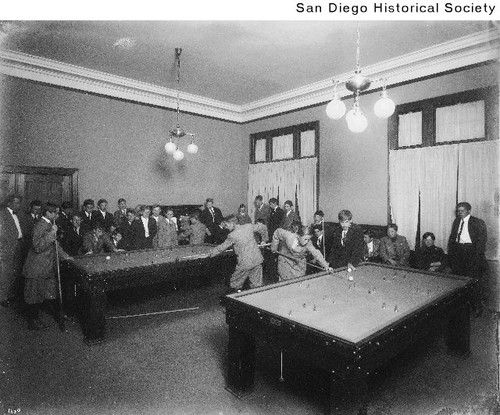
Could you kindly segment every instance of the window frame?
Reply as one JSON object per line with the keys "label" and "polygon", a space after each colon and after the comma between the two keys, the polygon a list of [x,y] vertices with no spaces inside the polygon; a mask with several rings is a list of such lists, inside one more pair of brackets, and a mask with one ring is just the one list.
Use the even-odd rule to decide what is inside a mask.
{"label": "window frame", "polygon": [[[389,150],[393,150],[455,144],[479,141],[498,140],[499,105],[498,92],[498,86],[483,88],[456,93],[404,104],[397,105],[394,114],[389,118],[388,123]],[[464,140],[436,143],[436,109],[463,103],[467,103],[484,100],[485,108],[485,137]],[[417,112],[422,111],[422,144],[410,146],[399,146],[399,115],[403,115],[412,112]]]}

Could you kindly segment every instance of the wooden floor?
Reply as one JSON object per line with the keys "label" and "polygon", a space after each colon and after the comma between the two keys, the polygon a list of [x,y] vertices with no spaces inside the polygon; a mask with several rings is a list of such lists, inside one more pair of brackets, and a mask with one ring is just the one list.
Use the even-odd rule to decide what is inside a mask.
{"label": "wooden floor", "polygon": [[[228,331],[224,311],[218,301],[219,294],[225,291],[225,284],[220,280],[211,285],[196,283],[179,286],[163,286],[141,292],[116,294],[109,298],[109,314],[115,316],[199,307],[191,311],[134,318],[108,320],[106,342],[90,347],[84,344],[79,323],[68,323],[68,333],[61,333],[48,315],[44,316],[51,327],[41,332],[28,331],[23,316],[15,309],[0,308],[0,415],[14,413],[44,415],[109,415],[113,414],[224,415],[236,414],[261,415],[304,415],[325,413],[327,398],[325,374],[298,362],[287,369],[284,383],[279,382],[279,351],[258,348],[255,390],[240,399],[225,390]],[[371,380],[369,415],[489,415],[499,413],[497,397],[499,377],[498,344],[498,309],[490,305],[490,311],[472,321],[472,355],[464,360],[448,355],[442,338],[435,338],[406,351]]]}

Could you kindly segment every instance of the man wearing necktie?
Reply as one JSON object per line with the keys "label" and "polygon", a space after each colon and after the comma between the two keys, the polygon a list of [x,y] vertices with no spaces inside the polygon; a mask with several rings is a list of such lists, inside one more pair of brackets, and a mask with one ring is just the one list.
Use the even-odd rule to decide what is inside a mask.
{"label": "man wearing necktie", "polygon": [[356,266],[360,263],[363,257],[364,247],[364,242],[362,229],[357,225],[352,222],[352,213],[348,210],[341,210],[338,215],[340,226],[333,233],[331,240],[331,248],[329,253],[328,260],[332,268],[347,267],[354,271]]}
{"label": "man wearing necktie", "polygon": [[487,233],[486,225],[484,221],[471,215],[471,205],[466,202],[459,202],[456,208],[457,216],[453,223],[448,243],[448,255],[453,274],[471,277],[479,280],[479,287],[475,296],[473,305],[475,314],[479,316],[482,312],[483,289],[481,288],[483,272],[487,270],[488,266],[485,256]]}
{"label": "man wearing necktie", "polygon": [[205,209],[201,213],[199,218],[202,223],[206,226],[210,233],[210,235],[205,240],[210,243],[215,243],[215,235],[217,231],[216,227],[223,221],[223,216],[220,209],[212,205],[214,202],[213,198],[207,198],[205,204]]}
{"label": "man wearing necktie", "polygon": [[4,307],[9,307],[15,299],[20,283],[20,273],[22,268],[23,256],[23,241],[25,237],[29,237],[29,232],[24,225],[23,220],[18,216],[21,212],[21,196],[13,195],[8,198],[5,208],[0,210],[0,305]]}

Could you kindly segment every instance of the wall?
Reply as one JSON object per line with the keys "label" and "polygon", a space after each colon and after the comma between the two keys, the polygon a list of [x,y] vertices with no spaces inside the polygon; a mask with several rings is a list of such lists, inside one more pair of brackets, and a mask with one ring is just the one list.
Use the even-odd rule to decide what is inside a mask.
{"label": "wall", "polygon": [[[174,112],[52,87],[9,77],[0,77],[2,89],[0,136],[3,144],[0,148],[0,164],[80,168],[79,199],[106,197],[113,207],[119,197],[125,197],[131,206],[140,203],[163,203],[167,204],[202,203],[206,197],[213,197],[225,214],[233,212],[240,203],[246,201],[249,148],[249,134],[316,120],[320,120],[320,188],[319,207],[325,211],[327,220],[335,220],[339,209],[351,209],[355,222],[382,225],[387,223],[387,121],[374,118],[372,108],[379,94],[373,93],[361,96],[361,105],[370,125],[363,134],[353,134],[347,128],[344,120],[332,121],[326,117],[324,105],[241,125],[189,115],[181,114],[181,125],[189,131],[197,133],[200,150],[197,155],[189,155],[180,163],[165,155],[163,148],[166,141],[166,133],[175,123]],[[400,104],[432,97],[498,84],[498,63],[478,67],[401,86],[389,88],[389,93],[395,102]],[[349,109],[353,100],[346,100]]]}
{"label": "wall", "polygon": [[196,116],[181,114],[180,123],[186,130],[197,134],[198,153],[193,155],[186,153],[187,137],[180,142],[186,155],[180,163],[175,161],[163,151],[168,131],[175,125],[175,112],[53,87],[10,77],[1,77],[1,119],[0,136],[3,142],[0,148],[0,164],[78,168],[80,203],[86,198],[98,199],[103,197],[109,200],[110,209],[114,209],[118,198],[125,197],[130,207],[140,203],[185,204],[202,204],[207,197],[213,197],[224,213],[232,213],[242,200],[246,200],[246,191],[242,186],[242,177],[248,171],[239,158],[241,151],[241,125]]}
{"label": "wall", "polygon": [[[302,123],[319,120],[320,124],[320,176],[319,207],[325,212],[326,220],[337,220],[337,214],[342,209],[349,209],[353,214],[355,222],[382,225],[387,224],[388,210],[388,162],[387,121],[378,119],[373,114],[373,106],[379,96],[379,92],[362,95],[360,101],[362,109],[370,124],[364,133],[358,134],[352,133],[348,130],[344,119],[337,121],[330,120],[325,113],[325,105],[315,107],[249,123],[244,126],[244,135],[248,138],[243,148],[248,160],[249,149],[248,140],[249,134]],[[478,67],[401,86],[388,88],[388,93],[395,103],[400,104],[497,84],[499,67],[498,63]],[[352,105],[352,100],[346,100],[346,104],[348,111]],[[312,218],[307,218],[307,222],[312,222]]]}

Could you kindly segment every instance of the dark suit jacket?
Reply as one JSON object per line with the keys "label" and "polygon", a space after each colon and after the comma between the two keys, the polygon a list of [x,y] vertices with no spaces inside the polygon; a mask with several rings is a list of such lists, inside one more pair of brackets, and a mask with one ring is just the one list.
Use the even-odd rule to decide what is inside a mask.
{"label": "dark suit jacket", "polygon": [[81,217],[81,221],[80,228],[81,226],[80,233],[83,235],[92,230],[93,222],[95,214],[96,215],[95,211],[92,211],[90,220],[86,215],[85,211],[81,211],[80,213]]}
{"label": "dark suit jacket", "polygon": [[223,243],[227,238],[228,234],[230,233],[228,229],[222,228],[218,225],[216,225],[214,229],[213,227],[212,238],[213,243],[214,243],[218,245]]}
{"label": "dark suit jacket", "polygon": [[153,239],[157,231],[157,227],[156,220],[150,217],[148,223],[149,237],[146,238],[145,234],[145,230],[143,225],[142,218],[138,218],[132,222],[132,231],[133,237],[132,248],[136,250],[141,249],[153,248]]}
{"label": "dark suit jacket", "polygon": [[274,211],[271,207],[270,211],[267,225],[268,227],[268,232],[269,240],[270,238],[271,240],[275,230],[279,228],[283,219],[284,213],[283,209],[282,209],[278,206]]}
{"label": "dark suit jacket", "polygon": [[111,213],[107,212],[106,211],[105,216],[103,216],[101,211],[97,209],[92,215],[92,220],[94,224],[99,224],[107,234],[108,233],[110,232],[111,226],[113,226],[115,222],[114,217]]}
{"label": "dark suit jacket", "polygon": [[291,225],[293,221],[300,221],[300,217],[299,216],[295,211],[291,211],[288,215],[286,214],[288,213],[284,212],[282,221],[280,227],[286,230],[292,231],[291,230]]}
{"label": "dark suit jacket", "polygon": [[214,216],[210,213],[209,209],[205,208],[202,212],[201,210],[200,219],[200,221],[206,226],[210,229],[214,224],[217,225],[221,223],[223,219],[223,217],[222,213],[220,209],[216,207],[213,207],[214,212]]}
{"label": "dark suit jacket", "polygon": [[208,243],[215,243],[216,234],[221,233],[217,229],[218,225],[223,221],[223,216],[221,211],[218,207],[213,207],[214,213],[213,217],[208,208],[206,208],[201,212],[200,217],[200,222],[204,224],[207,227],[211,234],[212,235],[205,238]]}
{"label": "dark suit jacket", "polygon": [[118,249],[124,249],[128,251],[133,249],[134,239],[134,229],[132,225],[135,221],[135,219],[131,224],[126,220],[121,222],[121,224],[117,231],[122,235],[122,239],[120,241],[117,246]]}
{"label": "dark suit jacket", "polygon": [[331,241],[331,246],[330,253],[328,257],[328,261],[332,268],[336,268],[346,266],[350,263],[354,266],[357,266],[361,261],[363,257],[364,246],[363,231],[359,225],[351,224],[344,241],[344,246],[341,242],[342,236],[342,229],[339,225],[333,232],[333,235]]}
{"label": "dark suit jacket", "polygon": [[73,256],[82,255],[83,239],[83,235],[80,227],[80,233],[78,234],[73,226],[69,227],[71,228],[67,228],[63,235],[63,238],[61,242],[61,245],[63,249],[68,255]]}
{"label": "dark suit jacket", "polygon": [[[318,243],[318,239],[314,234],[311,239],[311,241],[314,247],[319,250],[323,255],[324,252],[327,258],[331,250],[332,243],[332,239],[330,236],[330,238],[323,236],[321,240]],[[323,249],[323,244],[325,249],[324,251]]]}
{"label": "dark suit jacket", "polygon": [[[468,223],[468,231],[476,254],[480,255],[484,255],[486,249],[487,231],[485,222],[483,220],[473,216],[470,216]],[[451,232],[448,243],[448,250],[453,250],[458,233],[459,226],[461,221],[461,217],[457,217],[453,223]]]}

